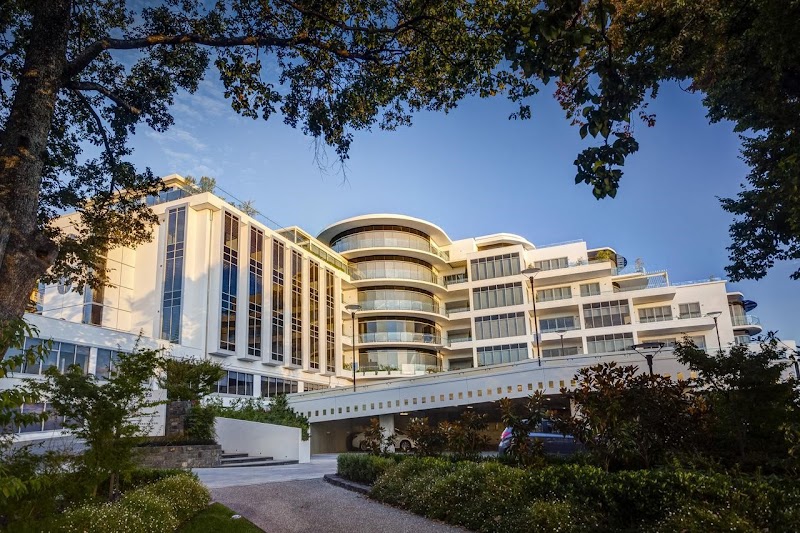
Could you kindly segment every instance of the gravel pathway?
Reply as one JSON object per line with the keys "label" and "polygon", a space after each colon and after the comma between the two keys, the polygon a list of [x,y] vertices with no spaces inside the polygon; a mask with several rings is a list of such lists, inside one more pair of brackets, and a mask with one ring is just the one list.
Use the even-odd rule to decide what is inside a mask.
{"label": "gravel pathway", "polygon": [[212,498],[238,512],[268,533],[300,533],[304,532],[327,533],[373,533],[377,532],[398,533],[449,533],[464,532],[465,530],[429,520],[419,516],[372,501],[365,497],[341,488],[333,486],[320,479],[304,480],[212,489]]}

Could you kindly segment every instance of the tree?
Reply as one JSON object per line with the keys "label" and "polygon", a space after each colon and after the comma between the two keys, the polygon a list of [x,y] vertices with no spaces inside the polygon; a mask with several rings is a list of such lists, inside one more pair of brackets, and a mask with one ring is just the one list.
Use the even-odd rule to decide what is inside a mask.
{"label": "tree", "polygon": [[[211,3],[198,0],[170,0],[149,6],[123,0],[7,0],[0,5],[0,287],[0,321],[22,316],[24,305],[37,279],[51,281],[64,277],[78,287],[102,284],[106,279],[102,258],[106,249],[146,242],[155,219],[141,199],[162,186],[149,169],[135,169],[125,158],[131,153],[127,140],[141,125],[162,132],[174,122],[168,108],[183,91],[194,92],[213,61],[233,110],[245,117],[269,119],[278,112],[285,123],[334,148],[340,159],[346,159],[354,131],[378,127],[390,130],[410,123],[412,113],[421,109],[447,111],[468,94],[488,95],[505,91],[520,99],[529,93],[529,83],[498,67],[503,58],[498,32],[526,1],[469,3],[460,0],[344,1],[243,0]],[[77,211],[70,235],[50,223],[59,213]]]}
{"label": "tree", "polygon": [[674,350],[677,360],[698,373],[694,383],[703,393],[709,406],[711,432],[710,453],[729,464],[735,463],[744,466],[763,466],[769,461],[785,461],[789,458],[792,444],[786,428],[800,428],[800,390],[795,379],[783,379],[787,366],[786,349],[778,346],[778,340],[770,334],[755,351],[744,345],[734,345],[726,352],[708,353],[698,348],[689,340],[679,343]]}
{"label": "tree", "polygon": [[[667,81],[685,82],[688,91],[702,93],[710,122],[731,121],[743,140],[742,158],[751,168],[747,187],[734,199],[722,199],[722,207],[736,217],[731,227],[730,266],[726,269],[732,280],[762,278],[775,260],[800,259],[800,130],[800,51],[795,42],[800,30],[800,5],[796,2],[721,0],[703,2],[636,0],[543,0],[536,7],[513,18],[507,30],[506,56],[525,78],[557,81],[556,95],[581,137],[599,138],[599,143],[582,151],[576,159],[576,183],[589,183],[596,198],[615,197],[626,157],[639,150],[633,134],[635,120],[641,120],[648,126],[655,125],[655,116],[647,111],[648,103],[656,98],[661,84]],[[528,117],[531,111],[523,107],[520,116]],[[800,279],[800,268],[791,277]]]}
{"label": "tree", "polygon": [[216,179],[212,177],[202,176],[198,181],[192,176],[190,175],[185,177],[186,181],[192,186],[201,192],[211,192],[213,193],[216,187]]}
{"label": "tree", "polygon": [[87,449],[80,458],[80,465],[87,481],[89,494],[94,497],[101,483],[109,479],[108,492],[109,499],[117,488],[120,474],[133,468],[133,449],[147,430],[140,422],[149,409],[158,404],[150,398],[151,383],[164,362],[160,351],[137,348],[130,353],[120,353],[108,380],[101,380],[92,375],[86,375],[79,366],[73,365],[62,374],[55,366],[45,371],[45,381],[27,380],[27,388],[36,395],[47,398],[54,411],[64,418],[63,427],[86,443]]}
{"label": "tree", "polygon": [[501,419],[505,427],[511,429],[511,435],[509,445],[507,449],[507,455],[514,461],[525,466],[532,466],[543,463],[544,453],[544,445],[539,439],[533,439],[529,437],[530,433],[535,432],[545,418],[547,412],[545,407],[546,401],[544,395],[541,391],[536,391],[526,399],[525,404],[520,407],[507,397],[499,400],[501,412]]}
{"label": "tree", "polygon": [[259,213],[252,200],[247,200],[240,203],[237,207],[248,216],[253,217]]}
{"label": "tree", "polygon": [[159,386],[167,391],[168,399],[174,401],[198,401],[212,392],[215,385],[226,373],[219,363],[207,360],[182,359],[164,358],[162,369],[164,373],[159,379]]}
{"label": "tree", "polygon": [[669,455],[692,452],[702,433],[704,406],[685,381],[673,381],[665,376],[640,374],[636,366],[619,366],[613,362],[580,369],[575,378],[579,385],[573,390],[561,389],[575,404],[575,413],[561,420],[562,428],[573,435],[593,454],[606,469],[624,467],[650,467],[663,463]]}

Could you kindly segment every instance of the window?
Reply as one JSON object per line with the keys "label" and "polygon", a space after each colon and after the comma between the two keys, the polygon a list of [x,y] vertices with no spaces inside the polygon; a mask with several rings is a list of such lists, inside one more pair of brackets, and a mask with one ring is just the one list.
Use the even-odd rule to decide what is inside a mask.
{"label": "window", "polygon": [[[92,287],[88,284],[84,287],[83,296],[82,323],[101,326],[103,321],[103,307],[105,288],[105,284],[98,287]],[[106,259],[100,259],[98,264],[93,270],[104,272],[106,271]]]}
{"label": "window", "polygon": [[[668,337],[666,338],[660,338],[643,340],[640,342],[657,342],[664,343],[664,348],[674,348],[679,341],[683,342],[684,337],[677,338],[673,337]],[[705,350],[706,347],[705,338],[702,334],[698,336],[689,336],[688,338],[694,343],[696,347],[700,349]]]}
{"label": "window", "polygon": [[14,422],[13,417],[10,425],[0,429],[5,433],[28,433],[44,431],[50,431],[62,429],[64,417],[58,416],[49,404],[45,403],[25,403],[20,406],[19,414],[34,414],[39,415],[44,412],[48,413],[48,419],[20,426]]}
{"label": "window", "polygon": [[282,362],[284,358],[284,286],[285,248],[283,243],[277,240],[273,240],[272,253],[272,313],[271,358],[276,361]]}
{"label": "window", "polygon": [[560,347],[556,348],[542,349],[542,357],[544,358],[577,355],[581,354],[581,347],[575,346],[569,347],[565,346],[562,354],[562,350]]}
{"label": "window", "polygon": [[495,315],[480,317],[475,318],[475,326],[476,336],[477,340],[496,338],[521,336],[526,335],[525,320],[525,312]]}
{"label": "window", "polygon": [[319,287],[319,265],[311,260],[309,266],[309,337],[310,341],[309,360],[309,369],[320,369],[319,332],[319,306],[320,302]]}
{"label": "window", "polygon": [[238,288],[238,264],[239,242],[239,219],[226,211],[224,219],[224,230],[222,260],[221,316],[220,343],[220,350],[236,351],[236,312]]}
{"label": "window", "polygon": [[273,397],[282,394],[290,394],[298,392],[298,386],[299,382],[295,380],[265,376],[261,376],[261,397]]}
{"label": "window", "polygon": [[696,318],[701,317],[700,305],[697,301],[693,303],[679,304],[679,319]]}
{"label": "window", "polygon": [[734,343],[738,345],[748,345],[751,341],[751,339],[749,335],[736,335],[734,339]]}
{"label": "window", "polygon": [[589,354],[614,352],[620,352],[629,350],[633,343],[633,337],[632,333],[623,333],[619,334],[591,336],[587,337],[587,346]]}
{"label": "window", "polygon": [[405,319],[390,317],[372,317],[358,321],[359,342],[421,342],[438,344],[440,340],[439,330],[434,322],[426,319]]}
{"label": "window", "polygon": [[600,283],[589,283],[587,284],[580,284],[580,293],[582,297],[592,296],[600,294]]}
{"label": "window", "polygon": [[471,260],[472,281],[517,275],[521,272],[519,254],[505,254],[497,256],[475,259]]}
{"label": "window", "polygon": [[647,308],[638,310],[639,316],[639,321],[643,323],[656,322],[672,320],[672,310],[671,306],[660,306],[662,307]]}
{"label": "window", "polygon": [[331,387],[328,385],[324,384],[314,383],[306,381],[305,383],[304,381],[304,392],[329,389]]}
{"label": "window", "polygon": [[326,287],[326,368],[328,372],[335,372],[335,350],[336,346],[335,341],[335,278],[333,272],[325,269]]}
{"label": "window", "polygon": [[161,329],[160,338],[175,343],[180,343],[180,337],[184,255],[186,207],[180,207],[169,210],[167,214],[167,238],[165,251],[164,272],[164,285],[162,297],[161,320]]}
{"label": "window", "polygon": [[562,258],[557,258],[539,261],[534,261],[534,267],[538,268],[543,271],[565,268],[569,266],[567,257],[560,257]]}
{"label": "window", "polygon": [[97,348],[97,360],[95,370],[95,376],[101,379],[109,379],[115,368],[114,368],[119,356],[119,352],[113,350]]}
{"label": "window", "polygon": [[[51,342],[50,348],[45,355],[45,359],[32,362],[25,361],[21,367],[16,367],[12,372],[36,375],[43,374],[49,367],[55,367],[64,373],[71,365],[77,365],[82,369],[84,374],[88,372],[88,366],[90,347],[60,342]],[[43,342],[41,339],[25,338],[24,345],[24,350],[30,350],[38,348]],[[12,348],[8,348],[7,357],[20,355],[23,350]]]}
{"label": "window", "polygon": [[262,350],[262,323],[264,292],[263,285],[264,239],[263,231],[251,226],[250,231],[249,287],[248,328],[248,355],[261,358]]}
{"label": "window", "polygon": [[478,359],[478,366],[484,366],[521,361],[528,358],[528,353],[527,344],[521,343],[517,344],[512,344],[496,346],[480,347],[477,349]]}
{"label": "window", "polygon": [[566,317],[558,317],[554,318],[540,319],[540,332],[550,332],[562,330],[573,330],[579,328],[579,321],[578,317],[570,316]]}
{"label": "window", "polygon": [[618,300],[616,301],[600,302],[583,305],[585,328],[605,327],[630,324],[630,314],[628,300]]}
{"label": "window", "polygon": [[542,302],[566,299],[568,299],[572,297],[571,287],[567,286],[563,287],[559,287],[550,289],[545,289],[537,290],[536,296],[536,300]]}
{"label": "window", "polygon": [[478,310],[483,309],[508,306],[519,305],[523,303],[523,294],[521,282],[490,286],[473,289],[473,295],[474,309]]}
{"label": "window", "polygon": [[292,249],[291,256],[291,359],[291,363],[298,366],[302,365],[302,305],[303,301],[302,296],[302,255],[298,252]]}
{"label": "window", "polygon": [[253,396],[253,375],[234,371],[229,371],[217,383],[216,392],[222,394],[249,396]]}

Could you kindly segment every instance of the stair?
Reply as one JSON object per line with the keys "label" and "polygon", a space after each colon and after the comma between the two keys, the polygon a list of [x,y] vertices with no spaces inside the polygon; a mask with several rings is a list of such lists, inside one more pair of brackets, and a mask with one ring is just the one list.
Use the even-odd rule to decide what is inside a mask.
{"label": "stair", "polygon": [[298,460],[274,460],[273,457],[260,456],[252,457],[245,453],[226,453],[222,452],[221,463],[218,468],[231,467],[244,467],[267,466],[277,466],[282,465],[297,464]]}

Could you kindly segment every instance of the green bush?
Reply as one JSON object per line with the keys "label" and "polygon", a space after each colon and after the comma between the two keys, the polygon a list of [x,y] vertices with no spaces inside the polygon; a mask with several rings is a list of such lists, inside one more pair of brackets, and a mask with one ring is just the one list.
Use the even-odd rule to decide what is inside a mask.
{"label": "green bush", "polygon": [[195,477],[187,475],[178,475],[169,477],[126,493],[118,502],[99,505],[86,505],[70,510],[47,525],[45,530],[60,532],[89,531],[96,533],[151,533],[175,530],[179,525],[209,505],[210,495],[208,491]]}
{"label": "green bush", "polygon": [[478,531],[563,531],[622,530],[685,531],[749,530],[794,531],[797,527],[800,505],[800,483],[794,480],[684,471],[677,469],[607,472],[599,467],[571,464],[524,469],[493,462],[453,462],[443,458],[409,458],[383,473],[376,481],[370,493],[373,498],[425,516]]}
{"label": "green bush", "polygon": [[181,469],[170,469],[144,468],[135,469],[123,475],[120,480],[120,488],[122,492],[125,492],[175,476],[183,476],[190,477],[197,479],[196,475]]}
{"label": "green bush", "polygon": [[230,406],[224,406],[219,398],[209,400],[206,406],[214,411],[215,416],[250,421],[294,427],[301,429],[303,441],[309,440],[309,423],[307,417],[295,411],[289,404],[284,393],[266,400],[266,398],[238,398],[233,401]]}
{"label": "green bush", "polygon": [[340,454],[337,459],[337,472],[341,477],[355,482],[362,483],[372,484],[390,467],[396,464],[396,460],[392,458],[382,457],[364,454]]}
{"label": "green bush", "polygon": [[197,404],[192,406],[186,417],[186,436],[189,440],[196,441],[216,442],[215,421],[216,416],[214,408]]}

